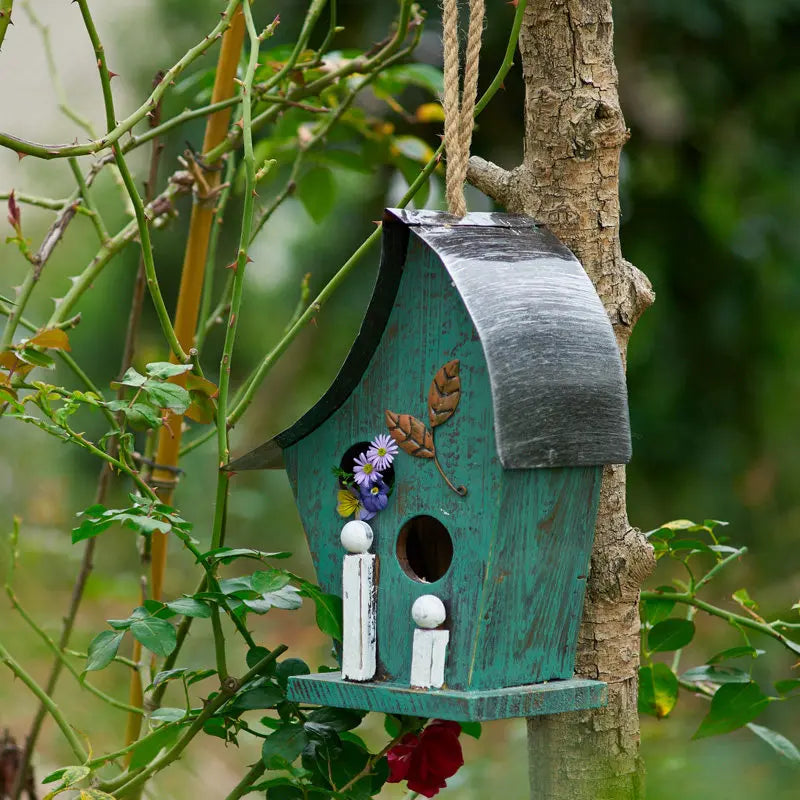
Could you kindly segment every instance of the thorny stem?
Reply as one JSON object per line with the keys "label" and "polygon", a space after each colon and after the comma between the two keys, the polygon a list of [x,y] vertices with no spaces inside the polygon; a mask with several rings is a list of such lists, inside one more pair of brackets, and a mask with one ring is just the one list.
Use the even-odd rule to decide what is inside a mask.
{"label": "thorny stem", "polygon": [[[202,730],[205,722],[238,691],[240,687],[245,685],[279,657],[288,648],[284,645],[280,645],[262,659],[239,680],[229,679],[221,684],[219,693],[205,705],[202,711],[195,719],[176,743],[160,757],[156,759],[134,777],[115,789],[114,795],[118,798],[124,798],[141,786],[153,775],[177,759],[195,736]],[[106,788],[110,787],[104,784]]]}
{"label": "thorny stem", "polygon": [[[26,686],[39,700],[42,705],[50,715],[59,728],[79,763],[83,763],[87,757],[85,750],[67,721],[51,697],[11,655],[0,641],[0,660],[8,666],[12,673],[23,682]],[[26,774],[27,768],[21,770],[19,774]]]}
{"label": "thorny stem", "polygon": [[[300,332],[315,316],[373,244],[379,240],[381,233],[379,226],[357,249],[283,336],[271,351],[267,353],[235,398],[234,405],[228,418],[228,426],[232,427],[250,405],[260,384],[274,364]],[[476,104],[475,111],[476,116],[483,111],[494,96],[502,87],[504,79],[513,65],[518,37],[527,0],[519,1],[503,60],[492,82]],[[440,162],[445,147],[440,145],[399,202],[397,207],[404,208],[410,202]],[[213,429],[192,440],[181,451],[182,456],[197,448],[214,436]],[[254,125],[259,121],[257,116],[253,121]]]}
{"label": "thorny stem", "polygon": [[[55,211],[61,211],[69,201],[68,199],[55,199],[37,196],[32,195],[15,191],[14,196],[17,202]],[[0,192],[0,201],[6,201],[10,198],[11,192]]]}
{"label": "thorny stem", "polygon": [[1,46],[6,34],[8,28],[11,24],[11,15],[13,7],[13,0],[0,0],[0,46]]}
{"label": "thorny stem", "polygon": [[241,780],[227,796],[225,800],[237,800],[245,795],[249,793],[251,785],[263,775],[266,770],[266,766],[263,760],[261,759],[254,764]]}
{"label": "thorny stem", "polygon": [[55,657],[70,673],[80,685],[80,686],[96,696],[114,708],[135,713],[142,714],[142,710],[131,706],[107,694],[84,679],[68,660],[65,652],[35,621],[20,603],[11,586],[6,583],[5,590],[12,607],[51,651]]}
{"label": "thorny stem", "polygon": [[793,653],[800,654],[800,644],[791,640],[776,630],[770,623],[760,622],[752,618],[734,613],[718,607],[697,598],[690,593],[676,592],[641,591],[641,600],[656,599],[670,600],[692,606],[709,614],[724,619],[733,625],[751,629],[766,635],[776,640]]}
{"label": "thorny stem", "polygon": [[[195,347],[200,354],[208,331],[207,322],[210,315],[214,281],[214,271],[216,261],[220,234],[226,209],[232,192],[232,183],[235,175],[236,161],[232,153],[227,161],[223,181],[222,190],[216,207],[209,240],[202,294],[198,318],[199,322],[195,336]],[[228,294],[226,286],[223,298]]]}
{"label": "thorny stem", "polygon": [[[410,25],[410,15],[413,4],[412,0],[401,0],[401,4],[396,34],[373,56],[362,56],[349,61],[339,68],[306,85],[295,88],[286,95],[289,100],[296,101],[319,94],[326,88],[337,83],[341,78],[355,73],[367,74],[381,67],[386,59],[393,55],[400,47],[407,36]],[[242,132],[238,128],[234,128],[223,142],[205,155],[210,160],[218,159],[241,143]],[[274,106],[252,118],[252,132],[259,129],[276,116],[280,109]],[[259,89],[265,90],[274,87],[277,74]],[[316,1],[309,10],[309,17],[320,1]],[[302,29],[307,29],[308,17]],[[323,9],[320,4],[319,13]]]}
{"label": "thorny stem", "polygon": [[[148,221],[145,212],[144,204],[136,186],[120,147],[112,143],[111,149],[134,209],[142,254],[147,278],[147,285],[163,334],[176,358],[183,363],[189,360],[177,338],[162,296],[156,273]],[[108,134],[112,133],[116,125],[116,121],[111,83],[111,75],[108,68],[103,46],[100,40],[86,0],[77,0],[85,26],[94,50],[103,94]]]}
{"label": "thorny stem", "polygon": [[[138,232],[138,226],[137,221],[131,221],[101,247],[87,266],[73,281],[71,287],[63,297],[56,301],[56,307],[45,327],[51,327],[55,326],[64,319],[110,261],[116,255],[128,244],[134,240]],[[165,208],[171,208],[171,202],[173,197],[186,190],[185,186],[173,183],[148,206],[148,213],[155,215]]]}
{"label": "thorny stem", "polygon": [[68,163],[71,171],[80,191],[80,197],[96,231],[101,245],[109,239],[109,235],[101,216],[90,195],[88,187],[76,158],[69,158]]}
{"label": "thorny stem", "polygon": [[[245,178],[245,185],[239,246],[234,271],[230,310],[219,370],[219,387],[217,401],[217,418],[218,462],[221,466],[229,461],[229,445],[227,424],[227,413],[231,366],[239,314],[242,303],[245,271],[249,259],[247,251],[250,242],[255,200],[255,173],[256,169],[252,135],[252,116],[250,100],[255,73],[257,68],[260,42],[256,31],[249,3],[244,3],[243,8],[247,32],[250,40],[250,53],[242,87],[243,101],[243,132],[244,150],[242,162]],[[221,470],[218,474],[217,498],[211,541],[211,549],[221,546],[224,534],[224,523],[229,475]]]}
{"label": "thorny stem", "polygon": [[146,116],[182,72],[209,49],[229,26],[231,18],[241,0],[229,0],[216,26],[196,45],[187,50],[183,57],[164,73],[164,77],[145,102],[123,121],[113,126],[112,130],[98,139],[85,144],[65,145],[53,145],[33,143],[5,133],[0,133],[0,145],[25,155],[30,155],[45,159],[62,158],[72,156],[88,155],[107,148],[116,142]]}

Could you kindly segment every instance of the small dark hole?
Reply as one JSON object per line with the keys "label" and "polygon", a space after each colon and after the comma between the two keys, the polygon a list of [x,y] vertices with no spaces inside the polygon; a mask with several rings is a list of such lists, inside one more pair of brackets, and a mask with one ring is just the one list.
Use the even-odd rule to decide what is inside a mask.
{"label": "small dark hole", "polygon": [[442,578],[450,566],[453,555],[453,544],[447,528],[438,520],[428,515],[420,515],[411,519],[403,525],[398,536],[396,552],[400,565],[409,577],[422,582],[432,583]]}
{"label": "small dark hole", "polygon": [[[354,470],[355,463],[355,459],[360,455],[368,450],[370,446],[369,440],[356,443],[346,450],[340,461],[339,469],[352,474]],[[395,474],[394,467],[391,466],[381,471],[383,481],[391,488],[395,480]],[[340,488],[346,488],[344,483],[340,478],[339,482]]]}

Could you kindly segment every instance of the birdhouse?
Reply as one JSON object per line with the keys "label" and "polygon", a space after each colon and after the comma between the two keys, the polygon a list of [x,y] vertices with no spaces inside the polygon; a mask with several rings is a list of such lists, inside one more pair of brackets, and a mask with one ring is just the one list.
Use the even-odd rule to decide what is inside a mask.
{"label": "birdhouse", "polygon": [[321,588],[343,598],[344,632],[340,656],[342,671],[291,677],[289,693],[295,701],[455,720],[479,720],[549,714],[605,705],[606,684],[574,677],[574,659],[591,552],[603,465],[629,461],[630,438],[624,374],[612,327],[593,286],[578,260],[552,233],[525,216],[475,213],[459,218],[440,212],[388,210],[384,218],[381,263],[373,294],[357,338],[337,378],[319,402],[295,424],[231,465],[231,469],[284,468],[290,478]]}

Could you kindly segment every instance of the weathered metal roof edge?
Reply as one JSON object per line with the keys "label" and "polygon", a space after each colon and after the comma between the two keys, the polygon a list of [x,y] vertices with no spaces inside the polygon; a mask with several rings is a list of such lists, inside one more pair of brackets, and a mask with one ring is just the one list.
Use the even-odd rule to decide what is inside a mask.
{"label": "weathered metal roof edge", "polygon": [[[283,467],[283,450],[311,433],[340,408],[363,376],[377,348],[392,309],[401,278],[411,229],[436,252],[452,278],[477,328],[490,370],[499,456],[505,468],[517,468],[624,463],[630,459],[630,437],[625,380],[611,325],[590,281],[576,257],[554,236],[526,216],[492,213],[471,213],[461,219],[445,212],[387,209],[384,214],[381,260],[375,287],[358,336],[334,381],[321,399],[298,421],[251,452],[226,466],[231,471]],[[515,228],[541,262],[549,257],[560,266],[559,316],[574,313],[570,305],[583,303],[582,311],[589,310],[580,333],[591,341],[591,346],[562,356],[568,368],[570,355],[573,360],[599,346],[602,351],[592,372],[599,388],[589,403],[578,391],[569,410],[559,413],[561,384],[530,381],[529,402],[537,404],[538,425],[559,427],[552,417],[554,412],[563,418],[556,439],[558,447],[530,432],[530,419],[504,389],[508,385],[520,387],[520,371],[507,359],[508,337],[494,335],[482,312],[490,304],[478,302],[477,294],[491,288],[489,283],[470,287],[470,276],[458,274],[464,259],[453,258],[447,245],[453,245],[453,237],[446,232],[451,229],[503,228],[512,236]],[[516,283],[519,272],[500,275],[525,259],[525,252],[517,253],[521,257],[492,262],[492,270],[496,270],[494,285],[502,285],[510,276]],[[526,309],[534,320],[550,306],[539,307],[535,281],[520,296],[527,297]],[[482,238],[479,230],[463,232],[468,237]],[[531,342],[541,344],[532,333]],[[531,373],[530,365],[519,365]]]}

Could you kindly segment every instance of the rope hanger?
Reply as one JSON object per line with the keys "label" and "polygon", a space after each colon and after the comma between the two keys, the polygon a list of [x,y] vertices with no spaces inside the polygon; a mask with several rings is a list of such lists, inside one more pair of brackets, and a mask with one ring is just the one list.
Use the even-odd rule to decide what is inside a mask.
{"label": "rope hanger", "polygon": [[467,213],[464,192],[474,121],[474,112],[476,103],[481,40],[485,10],[485,0],[469,0],[469,21],[464,66],[463,92],[460,92],[458,26],[458,0],[443,0],[442,13],[443,27],[444,81],[443,109],[444,113],[444,141],[447,158],[446,167],[446,194],[448,210],[456,216],[462,217]]}

